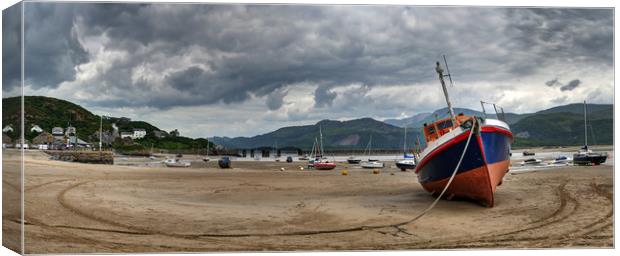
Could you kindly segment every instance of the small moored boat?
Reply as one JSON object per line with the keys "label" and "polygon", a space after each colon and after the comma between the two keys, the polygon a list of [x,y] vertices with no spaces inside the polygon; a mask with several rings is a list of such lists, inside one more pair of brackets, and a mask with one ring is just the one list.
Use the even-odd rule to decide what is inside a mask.
{"label": "small moored boat", "polygon": [[527,159],[521,162],[522,167],[524,165],[537,165],[542,163],[542,160],[533,158],[529,158],[531,159]]}
{"label": "small moored boat", "polygon": [[190,167],[192,163],[188,162],[183,162],[176,158],[170,158],[163,161],[163,163],[168,167]]}
{"label": "small moored boat", "polygon": [[567,164],[571,162],[572,162],[572,158],[565,156],[561,156],[557,157],[548,164]]}
{"label": "small moored boat", "polygon": [[371,148],[372,136],[371,134],[366,150],[367,148],[368,156],[368,160],[363,162],[361,162],[360,166],[363,168],[384,168],[384,163],[378,161],[380,160],[376,159],[372,159],[371,156]]}
{"label": "small moored boat", "polygon": [[588,148],[587,137],[587,112],[586,103],[584,100],[584,125],[585,135],[584,133],[585,142],[584,146],[578,152],[573,155],[573,163],[576,165],[599,165],[605,162],[608,156],[606,152],[594,152]]}
{"label": "small moored boat", "polygon": [[400,171],[405,171],[408,169],[415,169],[416,165],[416,163],[414,159],[403,159],[405,160],[400,160],[396,162],[397,169],[398,168],[402,170]]}
{"label": "small moored boat", "polygon": [[523,156],[534,156],[535,154],[534,152],[524,151],[522,153]]}
{"label": "small moored boat", "polygon": [[218,160],[218,166],[221,168],[231,168],[231,161],[229,157],[227,156],[223,156],[222,158]]}
{"label": "small moored boat", "polygon": [[353,156],[349,156],[351,157],[347,158],[347,162],[350,164],[359,164],[361,161],[362,160]]}
{"label": "small moored boat", "polygon": [[376,168],[384,168],[384,163],[377,161],[365,161],[360,164],[360,166],[363,168],[373,169]]}

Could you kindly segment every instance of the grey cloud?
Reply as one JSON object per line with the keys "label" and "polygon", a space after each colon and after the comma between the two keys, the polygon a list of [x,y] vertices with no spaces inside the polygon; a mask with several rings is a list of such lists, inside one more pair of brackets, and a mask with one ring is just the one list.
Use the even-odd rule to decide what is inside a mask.
{"label": "grey cloud", "polygon": [[552,87],[552,86],[561,85],[561,84],[556,77],[555,79],[553,79],[549,81],[545,82],[546,85]]}
{"label": "grey cloud", "polygon": [[[34,22],[27,29],[41,36],[28,49],[32,48],[29,59],[41,58],[41,62],[31,64],[29,71],[36,87],[55,87],[59,82],[74,79],[74,65],[90,61],[77,38],[81,36],[104,36],[110,40],[100,41],[104,50],[127,52],[130,57],[112,65],[111,69],[93,81],[87,90],[105,90],[114,95],[113,99],[89,102],[102,106],[146,106],[158,108],[212,104],[218,102],[235,103],[247,100],[249,95],[268,96],[267,108],[274,108],[281,104],[274,93],[286,85],[305,82],[322,85],[315,91],[315,107],[330,106],[336,95],[331,89],[338,86],[360,83],[368,86],[409,84],[436,80],[433,63],[446,54],[457,83],[483,80],[494,81],[541,72],[541,67],[562,63],[573,62],[583,65],[612,62],[613,11],[609,9],[548,9],[451,7],[269,5],[155,4],[91,3],[86,4],[32,3],[38,6],[28,16]],[[157,72],[167,74],[162,81],[132,80],[131,70],[144,63],[162,66]],[[173,62],[168,59],[191,54],[187,63]],[[75,35],[74,24],[84,28]],[[49,37],[49,47],[42,37]]]}
{"label": "grey cloud", "polygon": [[324,85],[319,85],[315,91],[314,95],[315,107],[323,107],[330,106],[337,95],[337,93],[335,92],[330,91],[328,86]]}
{"label": "grey cloud", "polygon": [[283,105],[284,101],[284,97],[287,95],[288,91],[284,90],[275,90],[275,91],[268,95],[266,100],[266,104],[269,110],[276,110],[280,108]]}
{"label": "grey cloud", "polygon": [[25,64],[25,80],[36,88],[45,87],[55,88],[63,81],[70,81],[74,79],[76,74],[75,66],[82,63],[88,62],[88,54],[79,41],[73,25],[75,18],[73,4],[67,4],[53,3],[48,4],[44,3],[27,3],[25,10]]}
{"label": "grey cloud", "polygon": [[581,81],[579,79],[575,79],[571,81],[568,84],[564,85],[561,87],[560,88],[561,91],[571,91],[576,88],[581,84]]}
{"label": "grey cloud", "polygon": [[3,40],[2,45],[2,76],[3,74],[2,84],[4,97],[13,96],[15,95],[6,95],[6,93],[21,85],[21,4],[18,3],[2,11],[2,18],[3,22],[2,35]]}

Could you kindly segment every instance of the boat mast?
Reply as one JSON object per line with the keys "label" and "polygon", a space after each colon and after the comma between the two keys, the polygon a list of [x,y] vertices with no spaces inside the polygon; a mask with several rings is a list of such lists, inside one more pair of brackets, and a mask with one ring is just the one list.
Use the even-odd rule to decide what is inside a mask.
{"label": "boat mast", "polygon": [[[448,107],[450,115],[454,125],[457,125],[457,121],[452,106],[444,79],[444,76],[450,76],[450,74],[444,75],[443,73],[444,71],[439,62],[438,60],[436,63],[436,72],[438,73],[439,79],[441,83],[444,94]],[[444,62],[445,60],[445,55],[444,57]]]}
{"label": "boat mast", "polygon": [[370,136],[368,147],[368,157],[370,157],[371,151],[372,133]]}
{"label": "boat mast", "polygon": [[323,139],[322,130],[321,126],[319,126],[320,132],[320,153],[322,158],[324,154],[323,143]]}
{"label": "boat mast", "polygon": [[406,137],[407,133],[407,126],[405,126],[404,129],[405,129],[404,132],[405,130],[404,138],[404,142],[403,151],[406,156],[406,143],[407,135]]}
{"label": "boat mast", "polygon": [[586,102],[584,99],[584,126],[585,148],[587,151],[587,144],[588,146],[587,139],[587,116],[586,114],[587,110],[586,106]]}

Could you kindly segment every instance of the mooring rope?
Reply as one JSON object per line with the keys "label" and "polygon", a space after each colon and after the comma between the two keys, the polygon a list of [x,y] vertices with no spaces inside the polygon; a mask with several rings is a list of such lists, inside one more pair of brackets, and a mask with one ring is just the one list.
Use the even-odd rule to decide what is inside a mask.
{"label": "mooring rope", "polygon": [[[175,237],[188,238],[211,237],[244,237],[261,236],[265,237],[270,236],[289,236],[312,235],[335,233],[340,233],[356,231],[373,230],[384,228],[394,228],[401,232],[408,234],[401,226],[412,223],[412,222],[416,221],[432,210],[443,196],[453,181],[463,160],[476,128],[478,120],[474,118],[470,133],[460,158],[446,185],[438,197],[423,211],[412,219],[402,222],[393,224],[381,225],[366,225],[347,228],[323,230],[305,231],[296,231],[276,233],[232,233],[228,234],[214,233],[179,234],[174,234],[157,231],[140,230],[142,235],[155,235],[155,234]],[[112,231],[105,230],[109,232],[114,232]],[[128,231],[121,231],[126,233]]]}
{"label": "mooring rope", "polygon": [[280,236],[303,235],[312,235],[332,233],[339,233],[355,231],[371,230],[391,227],[395,228],[401,232],[405,232],[399,227],[416,221],[425,215],[436,206],[436,205],[443,196],[453,181],[463,160],[476,128],[478,120],[474,118],[467,141],[459,160],[446,185],[438,197],[423,211],[412,219],[400,223],[384,225],[367,225],[355,227],[338,229],[307,231],[298,231],[278,233],[248,233],[226,234],[218,234],[210,233],[189,235],[193,237],[238,237],[261,236]]}

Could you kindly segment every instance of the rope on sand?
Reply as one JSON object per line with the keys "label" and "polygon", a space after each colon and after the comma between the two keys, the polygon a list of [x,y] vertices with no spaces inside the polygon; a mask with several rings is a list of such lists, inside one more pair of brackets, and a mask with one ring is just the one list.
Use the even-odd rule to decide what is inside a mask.
{"label": "rope on sand", "polygon": [[474,118],[472,126],[465,147],[455,168],[451,176],[443,190],[437,198],[423,211],[412,219],[400,223],[383,225],[369,225],[347,228],[326,230],[306,231],[275,233],[249,233],[227,234],[219,234],[209,233],[186,235],[190,237],[240,237],[263,236],[285,236],[308,235],[313,235],[333,233],[339,233],[357,231],[372,230],[384,228],[394,228],[401,232],[408,234],[401,226],[415,222],[433,209],[448,189],[454,179],[463,160],[468,147],[475,132],[475,129],[478,123],[478,120]]}

